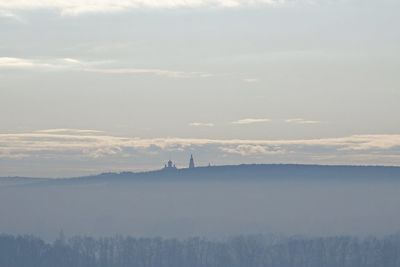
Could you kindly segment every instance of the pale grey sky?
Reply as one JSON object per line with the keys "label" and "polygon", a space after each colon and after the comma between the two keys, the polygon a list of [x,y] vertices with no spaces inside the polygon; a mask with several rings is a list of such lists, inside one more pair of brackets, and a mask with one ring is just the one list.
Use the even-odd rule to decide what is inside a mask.
{"label": "pale grey sky", "polygon": [[400,74],[400,32],[399,1],[345,0],[263,0],[254,1],[228,0],[151,1],[147,0],[104,1],[34,0],[30,1],[0,0],[0,175],[64,176],[85,174],[111,170],[141,170],[157,168],[168,158],[176,159],[178,165],[185,166],[190,153],[194,153],[201,164],[268,163],[383,164],[400,166]]}

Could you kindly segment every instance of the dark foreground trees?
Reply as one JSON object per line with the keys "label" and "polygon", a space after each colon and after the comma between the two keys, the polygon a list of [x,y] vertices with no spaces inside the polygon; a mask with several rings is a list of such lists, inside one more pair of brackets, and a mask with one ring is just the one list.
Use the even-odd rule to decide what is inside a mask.
{"label": "dark foreground trees", "polygon": [[40,239],[30,236],[18,236],[0,235],[0,266],[15,267],[92,267],[214,267],[259,267],[263,266],[282,267],[400,267],[400,235],[395,235],[380,239],[374,238],[360,239],[349,237],[312,238],[280,238],[265,236],[241,236],[221,241],[213,241],[197,238],[182,240],[154,238],[142,238],[120,237],[94,239],[89,237],[75,237],[68,240],[61,238],[52,243],[47,243]]}

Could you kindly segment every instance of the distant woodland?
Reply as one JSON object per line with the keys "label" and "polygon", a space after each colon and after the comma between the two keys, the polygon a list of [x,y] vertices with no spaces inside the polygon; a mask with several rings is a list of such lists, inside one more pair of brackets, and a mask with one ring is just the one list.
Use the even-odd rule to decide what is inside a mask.
{"label": "distant woodland", "polygon": [[15,267],[81,267],[173,267],[269,267],[396,267],[400,266],[400,235],[394,235],[383,238],[367,238],[361,239],[350,237],[305,238],[300,237],[286,238],[267,236],[239,236],[218,241],[213,241],[200,238],[193,238],[181,240],[175,239],[149,238],[116,237],[106,238],[76,237],[68,239],[61,236],[51,244],[33,236],[22,236],[0,235],[0,266]]}

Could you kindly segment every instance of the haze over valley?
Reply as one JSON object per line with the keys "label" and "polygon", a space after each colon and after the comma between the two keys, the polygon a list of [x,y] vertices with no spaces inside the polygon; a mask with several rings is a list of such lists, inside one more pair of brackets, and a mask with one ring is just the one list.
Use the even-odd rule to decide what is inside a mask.
{"label": "haze over valley", "polygon": [[15,0],[0,0],[0,267],[326,267],[400,267],[400,45],[400,0]]}

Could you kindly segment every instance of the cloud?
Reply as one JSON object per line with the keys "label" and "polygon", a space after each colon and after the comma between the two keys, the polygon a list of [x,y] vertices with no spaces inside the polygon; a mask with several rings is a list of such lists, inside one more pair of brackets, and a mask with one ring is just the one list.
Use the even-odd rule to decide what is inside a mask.
{"label": "cloud", "polygon": [[243,79],[243,82],[250,83],[255,83],[259,82],[259,79],[255,78],[247,78]]}
{"label": "cloud", "polygon": [[232,124],[236,124],[240,125],[247,124],[252,124],[257,123],[270,122],[271,120],[267,118],[245,118],[247,119],[242,119],[232,122]]}
{"label": "cloud", "polygon": [[71,58],[64,58],[63,60],[68,63],[77,64],[81,64],[83,63],[79,60]]}
{"label": "cloud", "polygon": [[334,138],[288,140],[215,139],[179,138],[156,138],[148,139],[132,137],[124,137],[108,135],[103,132],[95,130],[57,129],[49,129],[32,132],[0,134],[0,155],[4,157],[15,156],[34,155],[39,152],[54,154],[69,152],[81,155],[96,155],[97,158],[102,154],[114,154],[131,149],[137,151],[158,148],[160,151],[172,149],[184,149],[192,147],[200,147],[211,146],[228,153],[232,153],[244,155],[257,154],[273,154],[286,152],[288,153],[307,152],[314,151],[316,156],[323,151],[327,151],[335,153],[340,153],[363,152],[370,153],[391,152],[400,153],[400,135],[354,135],[346,137]]}
{"label": "cloud", "polygon": [[240,145],[225,147],[220,147],[220,150],[226,153],[234,154],[238,154],[242,156],[261,155],[269,155],[280,154],[285,153],[285,151],[278,148],[272,146],[254,145],[244,144],[240,144]]}
{"label": "cloud", "polygon": [[197,122],[193,122],[189,124],[189,126],[196,127],[213,127],[214,125],[215,124],[211,123]]}
{"label": "cloud", "polygon": [[189,72],[169,70],[157,69],[148,69],[126,68],[117,68],[111,69],[87,68],[82,71],[90,72],[107,74],[136,75],[141,75],[139,74],[147,75],[151,75],[162,76],[170,78],[205,78],[213,76],[207,73],[197,72]]}
{"label": "cloud", "polygon": [[317,124],[321,123],[320,121],[312,120],[308,120],[301,118],[296,118],[292,119],[288,119],[284,121],[288,123],[301,124]]}
{"label": "cloud", "polygon": [[114,136],[96,130],[62,129],[47,129],[32,132],[0,134],[0,164],[2,168],[0,175],[17,175],[21,174],[39,176],[44,173],[49,176],[79,175],[85,173],[96,173],[111,170],[117,171],[155,169],[159,168],[164,160],[173,157],[186,166],[187,156],[194,152],[199,157],[203,158],[202,164],[206,164],[211,161],[217,164],[262,163],[298,163],[319,164],[400,165],[400,135],[357,135],[335,138],[275,140],[259,139],[229,139],[185,138],[145,138]]}
{"label": "cloud", "polygon": [[10,69],[33,70],[84,70],[85,66],[87,68],[100,64],[97,62],[84,62],[77,59],[69,58],[64,58],[42,59],[19,58],[11,57],[0,57],[0,69]]}
{"label": "cloud", "polygon": [[134,9],[164,9],[187,8],[234,8],[256,6],[270,6],[274,7],[286,4],[293,1],[281,0],[36,0],[32,1],[20,0],[0,0],[0,10],[6,10],[10,11],[21,10],[35,10],[52,9],[57,10],[63,15],[77,15],[89,13],[109,13],[126,11]]}
{"label": "cloud", "polygon": [[36,67],[43,68],[48,68],[54,66],[40,62],[34,62],[36,61],[26,59],[9,57],[0,57],[0,68],[11,69],[25,69],[38,68]]}
{"label": "cloud", "polygon": [[0,20],[12,21],[22,23],[26,22],[21,17],[14,13],[10,11],[6,10],[1,10],[0,8]]}
{"label": "cloud", "polygon": [[52,129],[40,130],[36,131],[36,133],[55,134],[69,134],[73,135],[78,134],[96,134],[103,133],[103,131],[94,130],[76,129],[69,129],[61,128],[59,129]]}
{"label": "cloud", "polygon": [[94,61],[90,62],[72,58],[41,59],[32,59],[9,57],[0,57],[0,69],[21,70],[28,70],[35,71],[39,70],[44,71],[76,71],[115,75],[152,75],[170,78],[206,78],[214,76],[208,73],[173,70],[160,69],[154,68],[155,69],[132,68],[121,68],[108,65],[113,61],[106,61],[98,62]]}

